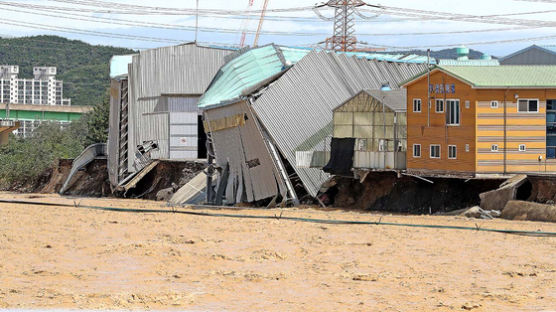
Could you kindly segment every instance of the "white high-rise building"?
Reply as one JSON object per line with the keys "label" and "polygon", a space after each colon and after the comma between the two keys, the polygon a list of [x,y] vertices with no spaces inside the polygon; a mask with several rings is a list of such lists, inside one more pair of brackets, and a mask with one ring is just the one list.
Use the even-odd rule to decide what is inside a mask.
{"label": "white high-rise building", "polygon": [[18,78],[19,71],[19,67],[15,65],[0,65],[0,103],[19,104],[61,106],[67,106],[71,105],[71,99],[63,99],[63,81],[55,79],[57,71],[56,67],[33,67],[34,79]]}

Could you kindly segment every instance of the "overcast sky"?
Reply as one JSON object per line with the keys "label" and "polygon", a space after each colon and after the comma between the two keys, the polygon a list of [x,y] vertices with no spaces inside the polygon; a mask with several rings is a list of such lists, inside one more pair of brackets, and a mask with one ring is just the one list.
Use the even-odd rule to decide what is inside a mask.
{"label": "overcast sky", "polygon": [[[358,17],[356,24],[358,39],[371,45],[401,47],[420,47],[446,45],[458,45],[465,43],[518,39],[532,37],[555,36],[549,39],[506,43],[470,45],[472,49],[477,49],[496,56],[502,56],[532,44],[547,45],[556,43],[556,27],[517,29],[520,26],[483,23],[476,23],[440,20],[414,20],[400,15],[382,14],[375,18],[370,11],[365,11],[361,13],[371,18],[367,20]],[[371,4],[380,4],[384,6],[474,15],[486,15],[546,11],[552,10],[546,13],[508,16],[503,18],[507,20],[525,19],[535,21],[551,21],[556,26],[556,1],[541,0],[533,1],[493,0],[440,1],[432,0],[423,1],[407,0],[383,0],[378,2],[366,1]],[[115,24],[81,21],[16,12],[10,10],[29,10],[2,5],[0,23],[4,23],[8,20],[29,23],[34,23],[130,35],[137,35],[176,40],[185,42],[194,40],[194,31],[162,29]],[[327,34],[332,32],[332,22],[316,20],[317,16],[311,10],[286,13],[268,12],[271,17],[282,16],[308,17],[309,21],[296,19],[283,21],[267,20],[263,26],[263,31],[319,33],[313,36],[294,36],[261,34],[260,44],[272,42],[287,45],[312,45],[324,40]],[[0,36],[22,36],[42,34],[55,34],[74,39],[79,39],[90,43],[137,48],[147,48],[174,44],[170,42],[154,42],[100,37],[83,34],[76,34],[11,25],[3,25]],[[116,15],[105,13],[81,13],[89,16],[186,26],[195,26],[195,18],[191,16],[162,16]],[[253,30],[257,28],[258,18],[254,18],[247,22],[236,19],[208,17],[200,17],[199,27],[238,29],[247,28]],[[105,0],[103,1],[140,5],[180,8],[195,8],[195,0],[159,0],[155,1]],[[200,9],[215,9],[246,10],[248,0],[200,0]],[[206,42],[236,44],[240,42],[241,33],[225,34],[210,32],[199,32],[199,41]],[[315,4],[316,0],[270,0],[269,9],[300,7],[307,7]],[[75,8],[80,6],[45,0],[9,0],[0,2],[12,2],[56,6],[70,6]],[[499,31],[452,34],[417,35],[405,36],[400,34],[422,32],[441,32],[479,30],[496,29]],[[260,9],[264,0],[255,0],[254,9]],[[322,14],[331,17],[333,10],[321,10]],[[246,42],[252,44],[253,35],[248,35]],[[375,34],[398,34],[390,36],[379,36]],[[433,47],[434,51],[443,47]]]}

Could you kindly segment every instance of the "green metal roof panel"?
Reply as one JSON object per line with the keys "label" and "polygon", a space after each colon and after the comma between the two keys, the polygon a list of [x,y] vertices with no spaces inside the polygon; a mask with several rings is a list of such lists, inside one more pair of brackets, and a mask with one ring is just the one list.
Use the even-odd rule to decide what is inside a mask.
{"label": "green metal roof panel", "polygon": [[200,100],[198,106],[202,108],[227,102],[239,98],[243,90],[247,89],[273,76],[278,74],[304,57],[309,51],[290,48],[280,48],[273,45],[268,45],[263,47],[252,49],[236,57],[231,60],[221,68],[211,84]]}
{"label": "green metal roof panel", "polygon": [[280,49],[286,61],[292,64],[294,64],[298,62],[309,53],[312,51],[309,49],[303,49],[284,47],[280,47]]}
{"label": "green metal roof panel", "polygon": [[438,68],[458,78],[467,82],[474,87],[552,87],[556,88],[556,66],[442,66]]}

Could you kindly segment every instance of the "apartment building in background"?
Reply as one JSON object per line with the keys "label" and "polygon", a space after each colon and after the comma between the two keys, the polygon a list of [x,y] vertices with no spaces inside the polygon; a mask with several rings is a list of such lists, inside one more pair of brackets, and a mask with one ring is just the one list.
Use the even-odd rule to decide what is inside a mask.
{"label": "apartment building in background", "polygon": [[543,174],[556,173],[556,66],[440,66],[421,74],[403,85],[407,88],[408,134],[407,164],[408,172],[425,176],[445,175],[452,176],[474,177],[483,174],[501,174],[530,173]]}
{"label": "apartment building in background", "polygon": [[26,137],[30,135],[41,123],[46,121],[59,123],[62,128],[74,120],[79,119],[81,115],[91,110],[91,107],[71,106],[71,100],[63,98],[63,81],[56,79],[57,68],[45,66],[33,68],[33,78],[19,78],[19,66],[15,65],[0,65],[0,119],[18,121],[20,126],[14,133],[19,136]]}
{"label": "apartment building in background", "polygon": [[57,67],[33,67],[33,79],[18,78],[19,72],[19,66],[15,65],[2,65],[0,68],[0,103],[20,104],[41,105],[60,105],[67,106],[71,105],[71,99],[63,99],[63,81],[56,79]]}

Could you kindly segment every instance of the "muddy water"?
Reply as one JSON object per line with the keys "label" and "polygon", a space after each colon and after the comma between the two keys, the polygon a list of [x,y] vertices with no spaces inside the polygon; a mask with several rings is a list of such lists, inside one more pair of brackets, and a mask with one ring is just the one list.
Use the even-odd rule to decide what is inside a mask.
{"label": "muddy water", "polygon": [[[326,225],[278,220],[229,219],[170,214],[136,214],[98,211],[75,208],[0,204],[0,309],[178,310],[183,311],[532,311],[554,310],[556,299],[556,239],[467,231],[360,225]],[[359,220],[427,224],[441,224],[522,230],[556,231],[556,225],[546,223],[473,220],[453,217],[387,216],[337,211],[319,211],[310,209],[224,211],[256,215],[278,215],[327,219]],[[54,196],[34,195],[33,201],[141,208],[166,208],[155,202],[99,199],[64,199]],[[29,199],[27,195],[0,194],[0,198]]]}

